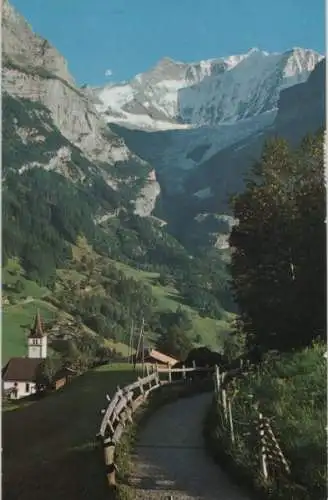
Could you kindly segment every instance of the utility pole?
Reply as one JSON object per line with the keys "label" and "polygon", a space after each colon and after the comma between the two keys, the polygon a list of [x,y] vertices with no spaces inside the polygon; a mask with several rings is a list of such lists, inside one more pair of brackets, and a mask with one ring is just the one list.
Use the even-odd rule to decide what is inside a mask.
{"label": "utility pole", "polygon": [[[144,318],[142,318],[142,322],[139,335],[137,347],[135,358],[134,369],[136,368],[136,363],[139,356],[139,355],[141,344],[143,348],[143,336],[144,322]],[[144,356],[144,351],[142,354],[142,361]]]}
{"label": "utility pole", "polygon": [[142,320],[142,335],[141,339],[142,351],[142,377],[144,377],[144,317]]}
{"label": "utility pole", "polygon": [[132,318],[131,325],[130,335],[129,344],[129,349],[128,360],[131,365],[133,361],[133,347],[134,341],[133,343],[134,337],[134,323]]}

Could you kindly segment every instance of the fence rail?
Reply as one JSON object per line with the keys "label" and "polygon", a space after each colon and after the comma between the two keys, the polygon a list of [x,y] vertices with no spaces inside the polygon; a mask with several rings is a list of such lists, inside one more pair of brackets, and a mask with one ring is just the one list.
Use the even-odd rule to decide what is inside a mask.
{"label": "fence rail", "polygon": [[[133,414],[137,409],[147,398],[150,393],[161,386],[168,384],[172,385],[183,382],[187,380],[187,374],[191,372],[212,372],[212,369],[196,367],[188,368],[184,367],[180,368],[163,367],[146,365],[146,371],[147,373],[145,377],[138,377],[136,381],[126,386],[122,389],[118,387],[116,392],[112,398],[107,394],[106,397],[109,403],[106,409],[101,410],[103,416],[97,438],[102,443],[108,483],[110,487],[115,486],[116,482],[116,475],[117,467],[115,463],[115,449],[127,424],[132,422]],[[172,380],[172,374],[181,375],[181,379]],[[163,375],[167,375],[167,379],[163,379]]]}
{"label": "fence rail", "polygon": [[289,466],[271,427],[269,420],[259,410],[256,419],[246,416],[243,422],[233,417],[233,409],[234,395],[231,395],[231,389],[237,376],[247,374],[247,370],[243,369],[232,370],[220,373],[219,367],[197,367],[194,363],[193,367],[174,368],[150,365],[146,365],[146,376],[137,378],[137,380],[121,389],[119,386],[112,398],[108,395],[106,396],[108,403],[107,408],[102,410],[103,417],[97,437],[102,443],[103,447],[107,478],[109,486],[115,486],[116,478],[115,449],[127,424],[133,422],[133,414],[146,399],[151,392],[164,385],[172,385],[188,381],[191,375],[207,372],[213,378],[215,398],[219,408],[223,424],[230,437],[232,446],[237,446],[239,438],[247,436],[256,436],[255,444],[260,450],[259,463],[261,473],[265,481],[279,469],[288,474],[290,473]]}
{"label": "fence rail", "polygon": [[268,481],[268,479],[274,477],[277,471],[282,471],[287,474],[290,474],[290,467],[281,449],[277,439],[273,431],[269,420],[259,409],[259,402],[254,403],[257,408],[257,418],[254,420],[251,416],[248,421],[241,422],[233,417],[233,404],[234,396],[227,396],[227,390],[229,382],[233,381],[232,372],[225,372],[221,373],[217,365],[213,373],[215,398],[223,418],[224,423],[231,439],[232,446],[236,446],[236,437],[235,426],[238,425],[240,430],[239,433],[242,437],[255,435],[260,453],[259,459],[260,469],[264,481]]}

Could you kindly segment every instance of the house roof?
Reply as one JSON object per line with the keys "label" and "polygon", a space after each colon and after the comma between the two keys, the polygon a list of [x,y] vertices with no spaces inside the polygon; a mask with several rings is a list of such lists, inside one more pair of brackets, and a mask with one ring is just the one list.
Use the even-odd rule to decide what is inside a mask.
{"label": "house roof", "polygon": [[20,358],[16,357],[10,359],[8,363],[5,367],[3,371],[3,381],[8,381],[27,382],[35,380],[36,372],[37,368],[44,360],[36,358]]}
{"label": "house roof", "polygon": [[159,351],[155,350],[156,349],[151,349],[147,354],[146,359],[150,357],[161,363],[170,364],[168,365],[173,365],[178,362],[178,360],[170,356],[164,354]]}
{"label": "house roof", "polygon": [[34,324],[30,331],[29,338],[40,338],[44,337],[43,327],[42,326],[42,322],[39,310],[38,309],[35,317]]}

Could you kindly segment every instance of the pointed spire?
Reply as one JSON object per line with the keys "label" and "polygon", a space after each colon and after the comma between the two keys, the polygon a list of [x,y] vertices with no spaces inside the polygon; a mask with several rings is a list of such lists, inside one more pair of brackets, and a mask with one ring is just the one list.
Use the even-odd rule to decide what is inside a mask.
{"label": "pointed spire", "polygon": [[42,323],[39,309],[37,309],[37,312],[35,317],[34,324],[33,328],[30,330],[30,334],[29,337],[32,338],[42,338],[44,335],[42,327]]}

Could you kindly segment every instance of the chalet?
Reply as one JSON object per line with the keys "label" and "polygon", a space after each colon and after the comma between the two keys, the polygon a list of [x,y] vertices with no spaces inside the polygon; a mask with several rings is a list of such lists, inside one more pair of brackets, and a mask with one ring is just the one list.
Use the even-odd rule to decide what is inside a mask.
{"label": "chalet", "polygon": [[37,370],[43,360],[47,358],[47,337],[43,331],[41,319],[39,311],[38,311],[35,318],[34,324],[30,331],[28,338],[28,352],[27,357],[12,357],[2,371],[3,389],[4,393],[14,399],[19,399],[30,395],[36,393],[36,376]]}
{"label": "chalet", "polygon": [[170,356],[164,354],[154,349],[145,349],[144,356],[144,362],[148,364],[156,364],[168,366],[172,366],[176,364],[178,360]]}

